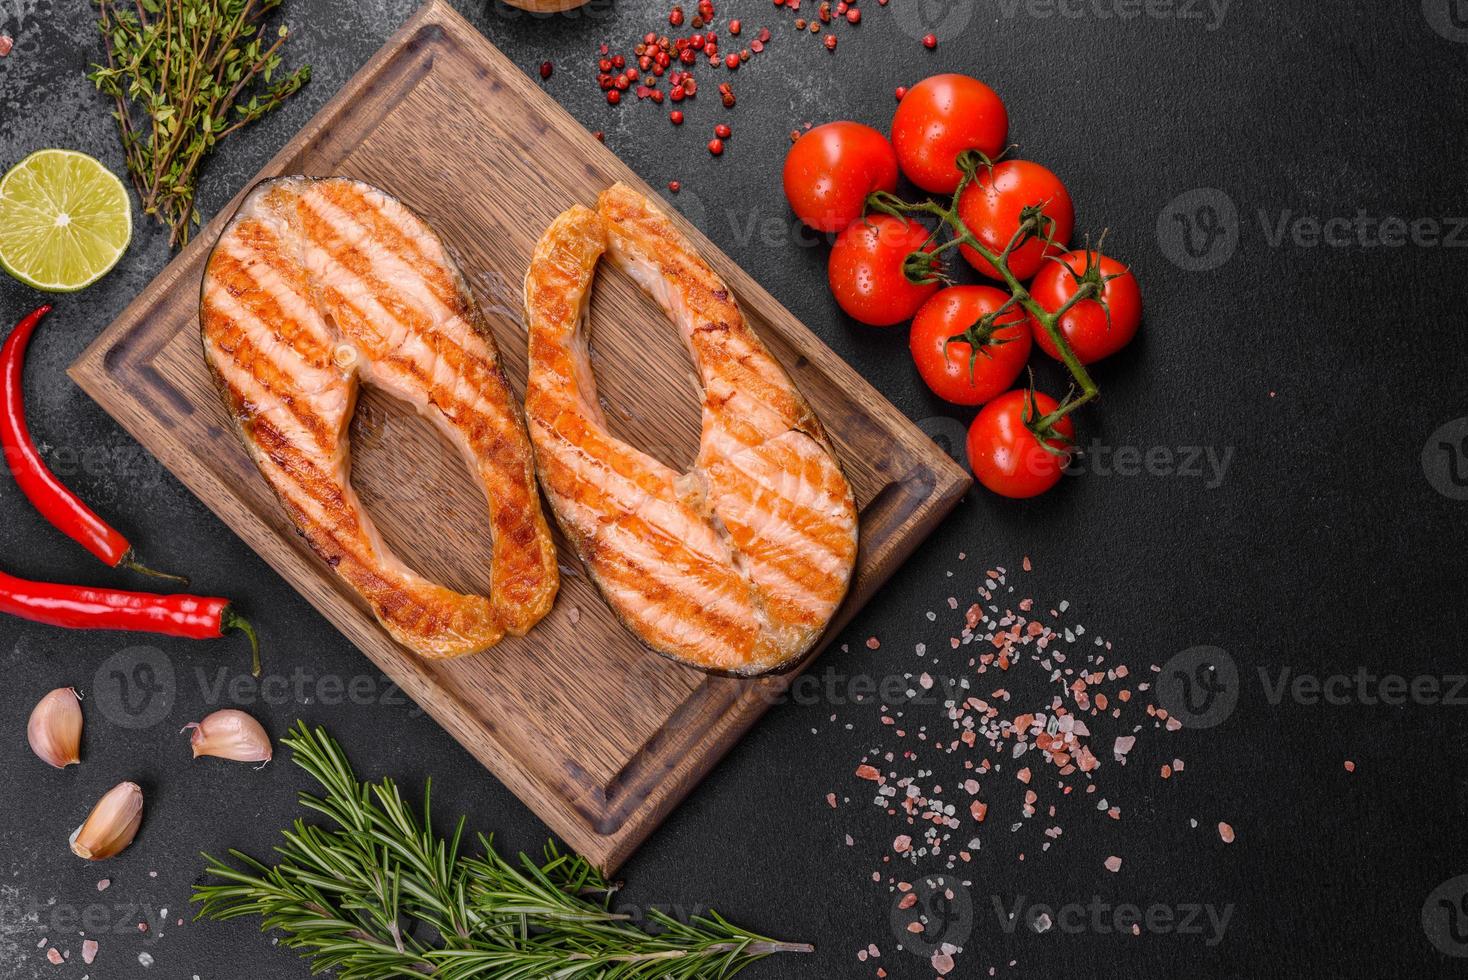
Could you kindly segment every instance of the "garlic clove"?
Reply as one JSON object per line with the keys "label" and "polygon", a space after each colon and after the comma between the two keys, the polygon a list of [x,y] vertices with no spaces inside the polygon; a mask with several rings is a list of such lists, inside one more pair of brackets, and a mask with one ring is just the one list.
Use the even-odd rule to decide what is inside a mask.
{"label": "garlic clove", "polygon": [[57,769],[80,762],[80,746],[83,718],[79,697],[73,688],[59,688],[50,692],[37,703],[29,718],[27,733],[30,748],[41,760]]}
{"label": "garlic clove", "polygon": [[184,730],[192,729],[191,738],[193,757],[212,756],[234,761],[266,763],[272,759],[273,751],[269,737],[260,723],[247,713],[234,709],[222,709],[207,716],[202,721],[184,726]]}
{"label": "garlic clove", "polygon": [[88,860],[102,860],[115,856],[131,844],[136,835],[142,819],[143,801],[141,788],[133,782],[123,782],[114,787],[98,802],[82,825],[73,833],[70,844],[73,853]]}

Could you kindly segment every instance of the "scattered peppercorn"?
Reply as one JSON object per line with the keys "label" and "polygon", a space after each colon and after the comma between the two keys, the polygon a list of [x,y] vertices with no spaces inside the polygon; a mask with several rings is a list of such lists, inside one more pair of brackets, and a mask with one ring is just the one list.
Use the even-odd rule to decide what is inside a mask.
{"label": "scattered peppercorn", "polygon": [[900,102],[906,95],[908,91],[907,86],[898,86],[895,91],[896,100]]}
{"label": "scattered peppercorn", "polygon": [[544,80],[550,78],[553,72],[553,63],[550,61],[546,61],[541,64],[539,69],[540,77]]}
{"label": "scattered peppercorn", "polygon": [[684,115],[682,111],[674,110],[669,115],[670,122],[674,125],[681,125],[684,121]]}
{"label": "scattered peppercorn", "polygon": [[930,50],[937,48],[938,42],[936,35],[929,33],[922,40],[923,45]]}
{"label": "scattered peppercorn", "polygon": [[678,180],[673,180],[668,183],[669,190],[673,193],[678,193],[681,188],[681,184]]}
{"label": "scattered peppercorn", "polygon": [[621,93],[618,89],[614,88],[607,92],[606,98],[608,103],[614,106],[619,104],[621,100]]}
{"label": "scattered peppercorn", "polygon": [[711,154],[715,156],[719,156],[723,154],[724,150],[724,145],[721,139],[715,138],[708,143],[708,149]]}
{"label": "scattered peppercorn", "polygon": [[681,6],[674,6],[671,11],[668,18],[670,25],[676,27],[681,26],[684,21],[684,13]]}
{"label": "scattered peppercorn", "polygon": [[836,50],[838,39],[835,35],[827,35],[824,40],[825,47],[830,51],[834,52]]}
{"label": "scattered peppercorn", "polygon": [[715,135],[722,139],[729,139],[732,135],[732,128],[725,124],[719,124],[715,126]]}

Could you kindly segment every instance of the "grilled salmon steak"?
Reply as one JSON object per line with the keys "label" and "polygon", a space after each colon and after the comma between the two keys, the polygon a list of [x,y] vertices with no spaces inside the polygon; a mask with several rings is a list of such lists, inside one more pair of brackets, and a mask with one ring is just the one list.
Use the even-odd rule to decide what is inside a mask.
{"label": "grilled salmon steak", "polygon": [[[559,585],[555,551],[536,491],[531,448],[487,325],[441,241],[428,225],[398,200],[357,180],[289,177],[265,182],[250,193],[220,238],[208,261],[200,300],[204,353],[249,454],[315,552],[364,598],[381,624],[397,641],[423,657],[444,658],[484,651],[507,634],[522,635],[549,611]],[[361,382],[372,384],[411,404],[454,442],[486,491],[494,551],[489,596],[461,594],[417,575],[387,548],[351,485],[348,429]]]}
{"label": "grilled salmon steak", "polygon": [[[578,205],[558,217],[535,249],[524,289],[530,340],[527,416],[542,485],[562,528],[605,598],[627,627],[649,647],[688,665],[721,673],[754,676],[795,661],[817,641],[847,592],[857,552],[857,515],[853,495],[820,422],[778,362],[749,328],[727,287],[660,210],[633,189],[617,183],[602,194],[597,212]],[[690,473],[680,473],[611,435],[600,409],[590,363],[586,323],[590,286],[603,253],[647,292],[677,326],[694,361],[703,389],[700,449]]]}

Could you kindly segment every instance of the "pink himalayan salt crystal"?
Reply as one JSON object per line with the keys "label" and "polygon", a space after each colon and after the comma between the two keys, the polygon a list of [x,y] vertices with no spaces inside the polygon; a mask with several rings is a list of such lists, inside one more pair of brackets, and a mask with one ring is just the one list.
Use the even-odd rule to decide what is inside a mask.
{"label": "pink himalayan salt crystal", "polygon": [[4,57],[8,55],[12,49],[13,45],[13,39],[7,34],[0,34],[0,57]]}
{"label": "pink himalayan salt crystal", "polygon": [[1224,843],[1229,844],[1233,843],[1235,839],[1235,834],[1233,829],[1229,823],[1220,821],[1218,824],[1218,832],[1220,837]]}
{"label": "pink himalayan salt crystal", "polygon": [[47,959],[54,965],[58,965],[62,964],[64,960],[62,955],[57,948],[53,947],[47,951]]}
{"label": "pink himalayan salt crystal", "polygon": [[82,954],[83,962],[88,965],[92,964],[98,951],[98,943],[94,940],[88,939],[83,942],[82,947]]}
{"label": "pink himalayan salt crystal", "polygon": [[930,963],[932,967],[940,976],[945,975],[953,970],[955,965],[955,961],[951,955],[945,952],[939,952],[932,955]]}
{"label": "pink himalayan salt crystal", "polygon": [[1122,864],[1122,858],[1115,856],[1109,856],[1104,863],[1108,871],[1114,873],[1118,872]]}
{"label": "pink himalayan salt crystal", "polygon": [[98,881],[96,886],[98,891],[103,891],[110,887],[111,881],[105,878]]}
{"label": "pink himalayan salt crystal", "polygon": [[911,838],[907,835],[899,835],[894,839],[893,846],[894,851],[900,854],[909,851],[911,846]]}

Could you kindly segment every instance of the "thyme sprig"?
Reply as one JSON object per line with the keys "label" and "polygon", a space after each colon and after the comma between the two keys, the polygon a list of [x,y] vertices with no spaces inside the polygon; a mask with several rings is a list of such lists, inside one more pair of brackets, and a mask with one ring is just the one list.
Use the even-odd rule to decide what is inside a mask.
{"label": "thyme sprig", "polygon": [[310,79],[308,65],[275,80],[289,29],[281,24],[272,40],[262,29],[264,19],[282,0],[96,0],[107,63],[94,65],[88,77],[102,93],[112,97],[127,166],[145,213],[153,215],[170,229],[170,245],[182,246],[201,219],[194,202],[202,162],[220,141],[278,107]]}
{"label": "thyme sprig", "polygon": [[610,907],[615,889],[585,860],[548,844],[539,862],[521,853],[517,864],[499,855],[489,837],[478,835],[479,856],[463,853],[464,818],[447,839],[433,832],[428,787],[420,814],[408,806],[391,778],[374,784],[359,782],[340,746],[324,730],[299,724],[282,742],[292,750],[293,760],[326,789],[324,797],[301,793],[301,804],[332,821],[329,829],[298,820],[284,834],[273,867],[231,849],[238,866],[206,855],[206,873],[222,883],[196,886],[192,901],[202,903],[197,918],[222,919],[259,915],[264,930],[281,929],[284,943],[311,959],[313,971],[334,969],[343,980],[382,980],[403,977],[439,980],[710,980],[729,977],[773,952],[811,952],[809,945],[778,942],[734,926],[714,912],[683,922],[653,910],[649,916],[656,931],[644,929]]}

